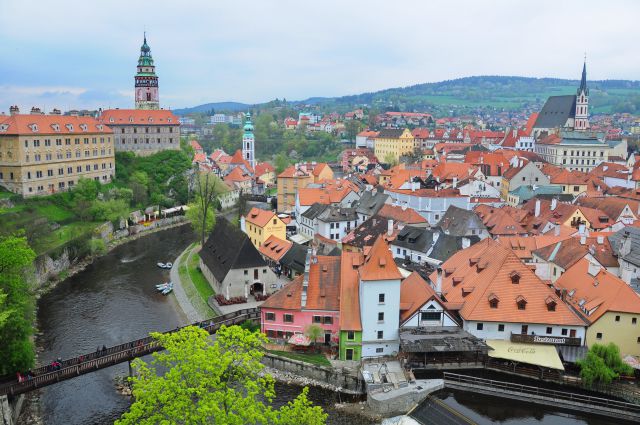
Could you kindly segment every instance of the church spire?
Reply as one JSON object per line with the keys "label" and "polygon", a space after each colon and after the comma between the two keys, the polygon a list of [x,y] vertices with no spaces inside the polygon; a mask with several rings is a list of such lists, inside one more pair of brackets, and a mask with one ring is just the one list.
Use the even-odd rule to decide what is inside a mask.
{"label": "church spire", "polygon": [[588,112],[588,105],[589,91],[587,86],[586,73],[586,55],[585,55],[580,86],[577,91],[576,98],[576,105],[574,123],[574,129],[583,131],[589,129]]}
{"label": "church spire", "polygon": [[158,77],[155,72],[155,67],[150,48],[147,42],[145,30],[143,37],[143,43],[140,49],[140,54],[137,66],[137,72],[135,76],[135,99],[136,109],[148,109],[155,110],[159,109]]}
{"label": "church spire", "polygon": [[588,96],[588,91],[586,75],[586,54],[583,66],[581,81],[580,86],[577,92],[579,96],[581,92],[584,92],[586,96],[587,94]]}

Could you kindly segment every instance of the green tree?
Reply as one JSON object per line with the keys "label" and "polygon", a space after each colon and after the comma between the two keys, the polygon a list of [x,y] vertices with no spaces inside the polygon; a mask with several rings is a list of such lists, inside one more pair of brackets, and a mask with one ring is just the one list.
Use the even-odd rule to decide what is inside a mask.
{"label": "green tree", "polygon": [[240,425],[249,424],[298,425],[320,425],[325,423],[327,416],[320,407],[311,405],[304,390],[296,399],[279,409],[275,409],[269,405],[275,396],[274,381],[271,376],[263,373],[264,367],[260,362],[263,355],[262,345],[267,341],[264,334],[243,329],[239,326],[223,327],[218,331],[215,341],[211,341],[207,332],[197,327],[190,326],[169,334],[151,334],[166,350],[154,354],[150,365],[138,358],[132,363],[137,375],[131,379],[134,401],[128,410],[115,425],[144,424],[218,424]]}
{"label": "green tree", "polygon": [[192,228],[195,233],[203,242],[202,235],[207,235],[214,229],[216,218],[213,208],[207,208],[206,217],[200,202],[194,202],[189,204],[189,208],[186,212],[186,217],[191,223]]}
{"label": "green tree", "polygon": [[384,163],[389,164],[387,165],[393,166],[397,165],[398,162],[393,154],[394,153],[387,153],[383,159]]}
{"label": "green tree", "polygon": [[74,207],[74,211],[82,221],[90,221],[92,217],[90,210],[91,205],[94,200],[96,200],[100,187],[100,183],[94,180],[85,178],[80,178],[73,191]]}
{"label": "green tree", "polygon": [[212,173],[208,172],[198,172],[194,174],[194,182],[195,202],[189,206],[196,208],[190,217],[196,217],[200,223],[194,223],[192,218],[192,225],[195,232],[199,235],[202,247],[203,246],[207,235],[211,230],[215,224],[214,210],[218,195],[224,191],[224,182]]}
{"label": "green tree", "polygon": [[100,238],[93,238],[88,241],[89,247],[89,249],[92,255],[101,255],[105,254],[107,250],[106,247],[104,240]]}
{"label": "green tree", "polygon": [[306,327],[304,331],[306,337],[307,336],[312,342],[314,347],[316,346],[317,339],[321,337],[323,335],[324,331],[322,327],[317,324],[311,324]]}
{"label": "green tree", "polygon": [[0,238],[0,319],[0,367],[0,376],[30,369],[34,363],[35,352],[32,339],[35,304],[28,275],[36,256],[33,250],[29,246],[25,237],[7,236]]}
{"label": "green tree", "polygon": [[283,153],[279,153],[275,158],[275,165],[276,173],[279,174],[285,170],[290,164],[290,161],[287,155]]}
{"label": "green tree", "polygon": [[95,221],[109,221],[117,224],[121,218],[126,218],[129,213],[129,207],[127,202],[122,199],[113,199],[105,201],[95,200],[91,205],[90,211],[92,216]]}
{"label": "green tree", "polygon": [[633,369],[622,360],[618,346],[612,342],[607,345],[601,344],[593,344],[590,348],[585,358],[577,362],[581,369],[580,373],[583,383],[587,386],[591,386],[598,383],[607,384],[621,375],[632,375]]}

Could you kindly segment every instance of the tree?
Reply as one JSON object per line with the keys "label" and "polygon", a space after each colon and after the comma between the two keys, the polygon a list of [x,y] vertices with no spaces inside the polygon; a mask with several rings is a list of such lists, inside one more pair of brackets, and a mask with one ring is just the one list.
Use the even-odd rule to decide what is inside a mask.
{"label": "tree", "polygon": [[126,218],[129,213],[128,203],[122,199],[113,199],[105,201],[96,200],[92,202],[90,210],[92,216],[95,221],[109,221],[117,224],[121,218]]}
{"label": "tree", "polygon": [[322,327],[317,324],[311,324],[306,327],[304,331],[306,337],[307,336],[312,342],[314,347],[316,346],[316,342],[318,338],[319,338],[323,335],[324,331]]}
{"label": "tree", "polygon": [[623,362],[617,345],[612,342],[607,345],[599,344],[593,344],[590,348],[585,358],[577,362],[581,369],[580,374],[584,384],[589,387],[596,383],[609,384],[613,379],[617,378],[621,375],[630,375],[634,372],[630,366]]}
{"label": "tree", "polygon": [[275,165],[276,173],[279,174],[282,172],[289,166],[290,162],[289,158],[283,153],[279,153],[275,158]]}
{"label": "tree", "polygon": [[199,234],[202,246],[204,246],[205,238],[207,234],[213,227],[215,220],[211,223],[211,218],[217,197],[223,190],[224,183],[216,176],[212,173],[208,172],[198,172],[194,174],[194,183],[195,201],[193,205],[198,205],[199,213],[197,217],[200,222],[194,226],[194,231]]}
{"label": "tree", "polygon": [[28,274],[36,257],[34,252],[29,246],[25,237],[5,236],[0,239],[0,342],[0,376],[30,369],[34,365],[35,352],[32,339],[35,304],[31,286],[28,279]]}
{"label": "tree", "polygon": [[128,410],[115,425],[144,424],[227,424],[320,425],[325,423],[327,416],[320,407],[312,406],[307,397],[308,390],[304,390],[295,400],[277,410],[270,406],[275,394],[273,377],[263,372],[265,366],[260,363],[263,354],[262,345],[267,341],[264,334],[243,329],[239,326],[223,327],[217,332],[216,341],[211,341],[207,332],[197,327],[191,326],[169,334],[151,334],[166,350],[153,354],[153,359],[149,365],[139,358],[132,363],[137,375],[130,379],[134,401]]}
{"label": "tree", "polygon": [[73,191],[74,205],[74,209],[79,218],[83,221],[89,221],[92,217],[90,210],[91,204],[97,197],[100,187],[100,183],[94,180],[85,178],[80,178]]}
{"label": "tree", "polygon": [[189,208],[186,212],[186,218],[190,220],[193,231],[201,238],[204,235],[208,235],[213,229],[215,225],[216,219],[213,208],[209,208],[205,216],[201,203],[197,202],[189,203]]}
{"label": "tree", "polygon": [[397,165],[398,162],[393,153],[390,152],[386,154],[383,160],[384,160],[384,163],[389,164],[387,165],[393,166]]}

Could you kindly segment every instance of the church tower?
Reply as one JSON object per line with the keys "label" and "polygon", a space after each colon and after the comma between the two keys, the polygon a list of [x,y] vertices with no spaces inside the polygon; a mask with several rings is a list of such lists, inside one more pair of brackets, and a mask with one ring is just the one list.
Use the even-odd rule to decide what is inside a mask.
{"label": "church tower", "polygon": [[159,97],[158,78],[155,72],[154,62],[152,57],[150,47],[148,46],[145,32],[143,45],[142,45],[137,67],[137,73],[135,76],[135,109],[156,110],[160,109],[159,102]]}
{"label": "church tower", "polygon": [[253,125],[251,121],[251,116],[249,112],[246,115],[246,119],[244,127],[244,132],[242,142],[242,151],[243,157],[255,170],[255,152],[254,148],[255,142],[255,138],[253,132]]}
{"label": "church tower", "polygon": [[580,87],[578,88],[576,98],[576,106],[574,126],[574,130],[585,130],[589,129],[588,112],[588,100],[589,92],[586,79],[586,57],[583,67]]}

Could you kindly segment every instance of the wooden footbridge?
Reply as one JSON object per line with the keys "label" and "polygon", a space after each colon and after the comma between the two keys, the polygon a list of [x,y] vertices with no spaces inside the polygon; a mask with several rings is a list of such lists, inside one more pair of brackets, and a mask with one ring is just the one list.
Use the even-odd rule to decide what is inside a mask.
{"label": "wooden footbridge", "polygon": [[516,383],[492,380],[466,375],[444,372],[444,382],[445,388],[451,388],[505,398],[509,398],[537,404],[587,412],[599,415],[621,419],[636,423],[640,423],[640,404],[636,404],[564,391],[559,391],[535,386],[521,385]]}
{"label": "wooden footbridge", "polygon": [[[50,365],[40,367],[32,370],[31,377],[18,382],[17,377],[5,377],[0,380],[0,396],[13,396],[28,392],[85,374],[126,362],[164,349],[159,343],[149,336],[115,346],[82,355],[61,361],[55,368]],[[260,314],[257,308],[240,310],[200,322],[193,323],[192,326],[197,326],[213,334],[223,325],[227,326],[240,324],[248,320],[254,322],[259,321]],[[177,329],[165,333],[175,332],[181,328]]]}

